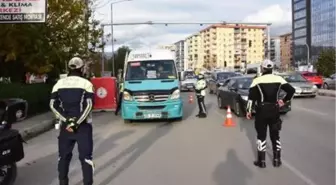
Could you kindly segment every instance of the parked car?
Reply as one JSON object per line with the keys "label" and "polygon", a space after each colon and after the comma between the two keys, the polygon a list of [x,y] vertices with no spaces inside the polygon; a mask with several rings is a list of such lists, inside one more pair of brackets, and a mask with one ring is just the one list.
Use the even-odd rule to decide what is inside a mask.
{"label": "parked car", "polygon": [[18,122],[23,120],[27,117],[28,109],[28,102],[22,99],[13,98],[11,99],[0,99],[0,106],[3,107],[8,107],[8,121],[10,121],[12,123]]}
{"label": "parked car", "polygon": [[323,85],[323,89],[336,89],[335,84],[336,78],[336,74],[334,74],[329,77],[324,79]]}
{"label": "parked car", "polygon": [[311,82],[319,88],[321,88],[323,84],[323,77],[317,74],[318,73],[308,72],[301,72],[301,73],[305,79],[306,79]]}
{"label": "parked car", "polygon": [[209,80],[208,85],[209,93],[212,94],[216,94],[218,93],[218,89],[220,86],[220,85],[224,83],[228,78],[236,76],[241,76],[241,75],[234,72],[224,72],[218,71],[220,72],[216,72],[212,73],[211,78]]}
{"label": "parked car", "polygon": [[295,72],[291,72],[293,73],[279,73],[278,75],[282,76],[284,79],[294,87],[296,91],[294,95],[296,97],[316,97],[316,95],[318,91],[318,87],[311,82],[304,78],[302,74]]}
{"label": "parked car", "polygon": [[14,185],[16,178],[18,169],[16,163],[23,159],[24,155],[23,140],[21,135],[18,130],[12,129],[12,122],[8,119],[10,114],[8,114],[11,110],[5,102],[0,102],[0,185]]}
{"label": "parked car", "polygon": [[[218,91],[219,91],[217,96],[218,108],[223,109],[229,106],[238,117],[242,117],[246,115],[246,110],[248,98],[249,90],[249,88],[252,82],[255,75],[246,75],[242,76],[232,77],[228,79],[219,87]],[[280,108],[280,113],[285,114],[291,110],[291,102],[287,102],[284,106]],[[280,91],[279,95],[279,99],[283,99],[284,98],[286,94],[284,91]],[[252,113],[256,113],[254,107]]]}

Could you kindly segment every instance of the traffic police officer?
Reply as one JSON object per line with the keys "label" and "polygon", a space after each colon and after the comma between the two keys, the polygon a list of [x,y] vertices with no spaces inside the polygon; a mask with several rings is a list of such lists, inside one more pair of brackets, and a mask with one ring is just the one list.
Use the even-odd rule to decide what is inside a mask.
{"label": "traffic police officer", "polygon": [[204,100],[206,93],[205,91],[207,87],[207,84],[204,76],[202,72],[200,72],[200,74],[198,76],[195,89],[198,103],[199,109],[199,115],[198,113],[197,117],[203,118],[207,117],[206,108],[204,102]]}
{"label": "traffic police officer", "polygon": [[76,142],[78,146],[79,158],[81,162],[83,174],[83,185],[93,185],[93,177],[94,165],[92,161],[93,142],[92,129],[92,120],[90,116],[92,110],[94,93],[92,83],[83,77],[83,71],[84,63],[82,59],[78,57],[75,57],[70,60],[68,64],[70,71],[67,77],[59,80],[55,85],[52,90],[50,103],[50,107],[53,112],[61,121],[60,132],[58,139],[59,153],[58,169],[60,185],[68,185],[69,183],[68,175],[70,162],[72,157],[72,151]]}
{"label": "traffic police officer", "polygon": [[[281,166],[281,145],[280,141],[279,132],[281,129],[281,122],[279,110],[281,106],[288,102],[294,97],[295,89],[280,76],[276,75],[273,75],[273,71],[274,63],[269,60],[265,60],[262,64],[262,75],[254,79],[250,87],[249,92],[247,107],[247,113],[246,115],[247,119],[251,119],[252,109],[255,104],[256,104],[255,108],[256,112],[255,119],[255,126],[257,133],[257,142],[258,158],[253,164],[261,168],[265,168],[266,166],[265,159],[266,145],[267,127],[270,127],[270,135],[272,143],[273,153],[273,165],[277,167]],[[280,90],[286,91],[286,96],[282,100],[278,100],[278,95]]]}
{"label": "traffic police officer", "polygon": [[122,80],[120,80],[119,87],[119,97],[117,107],[115,113],[115,115],[118,115],[119,110],[120,112],[121,105],[123,98],[124,84]]}

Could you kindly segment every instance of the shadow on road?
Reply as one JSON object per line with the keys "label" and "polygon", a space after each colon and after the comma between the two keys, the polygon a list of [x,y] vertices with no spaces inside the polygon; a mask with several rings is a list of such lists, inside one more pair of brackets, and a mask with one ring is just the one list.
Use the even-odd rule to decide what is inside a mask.
{"label": "shadow on road", "polygon": [[253,177],[252,171],[245,166],[238,158],[236,152],[232,149],[230,149],[227,154],[227,158],[225,162],[220,163],[216,168],[213,174],[213,177],[217,185],[247,185],[248,183],[248,179]]}
{"label": "shadow on road", "polygon": [[256,137],[257,139],[256,131],[254,125],[254,120],[249,120],[242,118],[239,123],[240,129],[241,132],[245,132],[245,133],[247,137],[250,142],[252,151],[256,159],[257,156],[256,151],[257,146],[256,145]]}
{"label": "shadow on road", "polygon": [[[122,159],[130,154],[131,154],[121,166],[115,169],[113,173],[103,181],[100,185],[108,185],[112,180],[118,176],[134,163],[144,152],[148,149],[160,138],[164,136],[170,132],[173,127],[173,125],[169,123],[164,123],[166,124],[161,124],[151,130],[144,136],[130,146],[118,155],[115,157],[105,162],[104,165],[100,166],[95,170],[95,174],[102,172],[113,165],[115,163]],[[76,185],[81,185],[81,183],[76,183]]]}
{"label": "shadow on road", "polygon": [[[24,182],[24,184],[30,185],[34,184],[35,185],[41,185],[52,184],[58,176],[57,166],[58,162],[58,151],[49,155],[42,157],[35,161],[30,162],[25,164],[18,169],[19,173],[23,176],[19,176],[17,182]],[[105,139],[106,143],[102,143],[102,148],[93,153],[96,156],[101,156],[104,152],[109,151],[117,145],[113,142],[126,136],[127,137],[135,131],[122,131],[112,135],[108,138]],[[73,176],[81,172],[81,168],[77,170],[73,170],[69,172],[69,177]],[[71,166],[75,165],[74,163],[78,161],[78,155],[74,155],[72,158],[72,162],[70,168],[71,170]],[[98,142],[101,138],[100,139],[99,133],[94,133],[94,143]],[[73,153],[77,153],[75,146]],[[108,146],[107,144],[108,141]]]}

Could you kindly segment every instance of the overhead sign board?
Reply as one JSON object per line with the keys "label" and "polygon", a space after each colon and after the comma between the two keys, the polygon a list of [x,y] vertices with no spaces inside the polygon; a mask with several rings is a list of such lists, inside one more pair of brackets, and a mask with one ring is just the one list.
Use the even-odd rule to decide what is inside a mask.
{"label": "overhead sign board", "polygon": [[0,23],[43,23],[46,21],[47,11],[46,12],[47,6],[47,0],[0,0]]}

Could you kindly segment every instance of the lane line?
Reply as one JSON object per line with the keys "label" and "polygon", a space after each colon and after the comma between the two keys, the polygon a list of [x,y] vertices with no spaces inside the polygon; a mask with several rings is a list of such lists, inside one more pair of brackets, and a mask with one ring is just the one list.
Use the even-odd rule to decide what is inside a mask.
{"label": "lane line", "polygon": [[311,179],[306,176],[293,166],[285,160],[282,160],[282,161],[284,165],[285,166],[296,175],[300,178],[306,183],[309,185],[318,185],[311,180]]}
{"label": "lane line", "polygon": [[298,106],[294,106],[291,108],[296,109],[308,112],[319,115],[324,116],[328,116],[329,114],[321,112],[315,110],[302,107]]}

